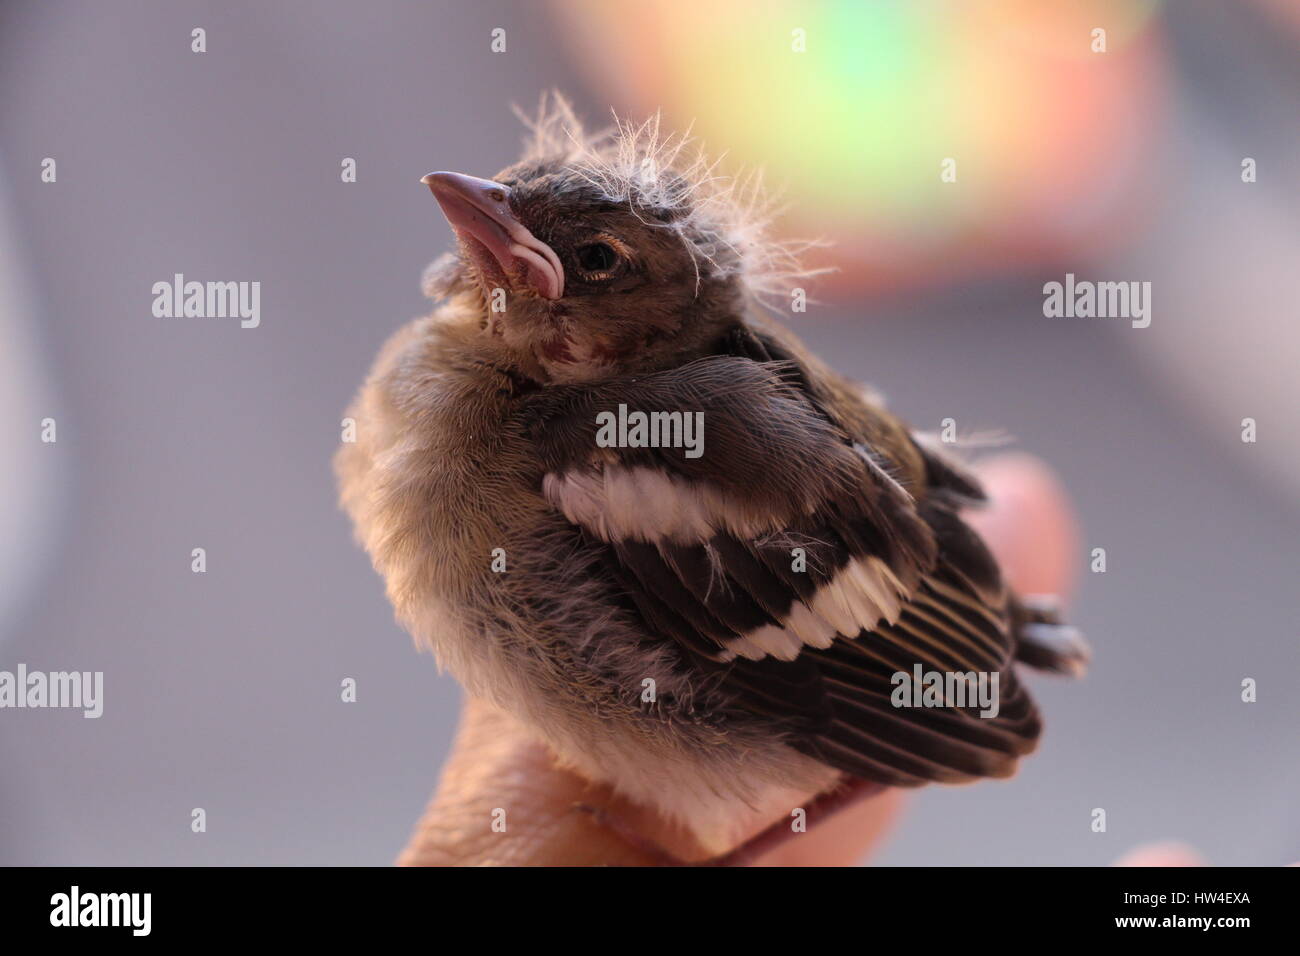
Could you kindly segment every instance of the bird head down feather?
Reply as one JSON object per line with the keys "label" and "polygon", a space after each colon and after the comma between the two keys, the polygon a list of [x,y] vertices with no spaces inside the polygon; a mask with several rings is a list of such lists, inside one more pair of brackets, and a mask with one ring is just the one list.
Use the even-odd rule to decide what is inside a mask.
{"label": "bird head down feather", "polygon": [[457,233],[459,250],[436,261],[426,274],[426,291],[435,298],[454,298],[475,311],[505,358],[549,382],[597,381],[618,375],[659,370],[696,357],[719,332],[753,306],[784,297],[815,271],[802,267],[799,254],[816,243],[774,240],[769,231],[775,209],[763,192],[760,174],[725,176],[687,134],[664,133],[659,115],[638,124],[619,119],[604,131],[588,134],[564,97],[544,95],[535,117],[520,116],[530,129],[521,158],[488,180],[442,171],[424,177]]}

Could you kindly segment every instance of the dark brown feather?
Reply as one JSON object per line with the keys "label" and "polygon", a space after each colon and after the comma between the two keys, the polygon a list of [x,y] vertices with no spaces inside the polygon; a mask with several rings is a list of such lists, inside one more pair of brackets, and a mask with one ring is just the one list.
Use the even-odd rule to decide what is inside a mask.
{"label": "dark brown feather", "polygon": [[[621,464],[658,468],[692,481],[704,481],[783,518],[781,532],[744,539],[720,531],[706,542],[605,542],[587,534],[587,546],[604,550],[650,632],[682,648],[682,663],[721,691],[737,719],[765,718],[797,748],[849,774],[896,785],[1008,775],[1019,757],[1033,749],[1041,728],[1037,711],[1011,668],[1018,647],[998,566],[978,536],[961,520],[956,508],[983,496],[978,484],[959,467],[912,440],[906,429],[797,351],[763,330],[739,325],[725,334],[711,356],[678,369],[590,386],[542,389],[523,414],[548,471],[592,468],[596,413],[624,403],[631,408],[707,412],[707,455],[692,461],[674,449],[601,449]],[[826,648],[805,646],[795,659],[721,659],[726,644],[764,625],[777,625],[853,559],[880,558],[912,594],[897,623],[838,637]],[[987,720],[974,707],[898,708],[891,702],[894,675],[919,665],[926,671],[997,673],[1000,683],[1000,712]],[[807,573],[791,570],[791,547],[805,548]]]}

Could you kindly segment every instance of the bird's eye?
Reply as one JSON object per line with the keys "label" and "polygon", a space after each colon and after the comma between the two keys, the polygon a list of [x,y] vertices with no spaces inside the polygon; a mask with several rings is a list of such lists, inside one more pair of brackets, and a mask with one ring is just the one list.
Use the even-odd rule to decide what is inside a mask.
{"label": "bird's eye", "polygon": [[612,246],[604,242],[596,242],[577,247],[576,256],[579,265],[584,272],[595,274],[603,274],[611,272],[618,263],[618,254]]}

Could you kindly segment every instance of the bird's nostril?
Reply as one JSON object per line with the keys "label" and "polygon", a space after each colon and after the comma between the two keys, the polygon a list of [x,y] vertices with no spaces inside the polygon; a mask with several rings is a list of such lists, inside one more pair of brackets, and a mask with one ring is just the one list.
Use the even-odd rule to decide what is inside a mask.
{"label": "bird's nostril", "polygon": [[488,198],[496,202],[504,202],[506,197],[504,192],[499,189],[492,189],[487,193]]}

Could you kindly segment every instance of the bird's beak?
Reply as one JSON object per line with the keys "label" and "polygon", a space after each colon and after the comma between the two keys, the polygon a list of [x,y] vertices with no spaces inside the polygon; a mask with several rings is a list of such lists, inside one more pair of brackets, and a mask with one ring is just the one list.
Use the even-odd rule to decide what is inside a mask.
{"label": "bird's beak", "polygon": [[508,279],[523,282],[536,293],[548,299],[560,299],[564,288],[564,272],[560,261],[552,249],[532,235],[511,210],[508,203],[510,188],[501,184],[453,172],[434,172],[423,177],[421,181],[429,186],[450,224],[474,256],[489,255]]}

